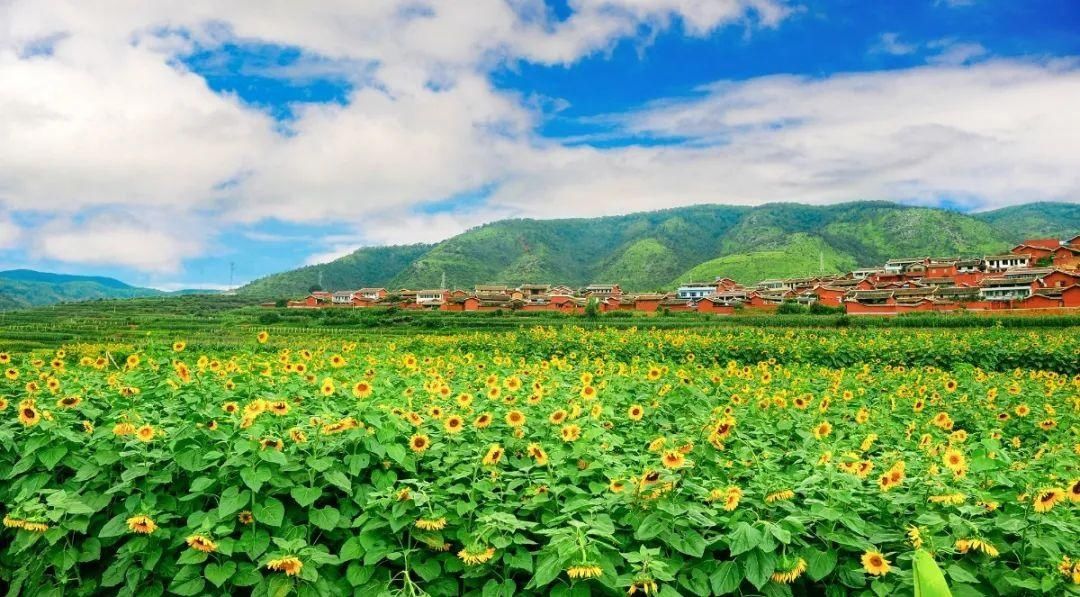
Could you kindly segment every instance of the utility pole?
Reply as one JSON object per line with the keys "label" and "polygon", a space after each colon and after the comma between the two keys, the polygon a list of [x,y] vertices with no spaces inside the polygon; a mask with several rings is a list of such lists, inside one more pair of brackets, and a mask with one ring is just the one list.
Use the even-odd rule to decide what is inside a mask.
{"label": "utility pole", "polygon": [[444,270],[442,273],[441,284],[441,288],[439,288],[443,290],[447,289],[447,287],[446,274]]}
{"label": "utility pole", "polygon": [[233,290],[234,283],[235,263],[232,261],[230,261],[229,266],[229,282],[228,287],[230,291]]}

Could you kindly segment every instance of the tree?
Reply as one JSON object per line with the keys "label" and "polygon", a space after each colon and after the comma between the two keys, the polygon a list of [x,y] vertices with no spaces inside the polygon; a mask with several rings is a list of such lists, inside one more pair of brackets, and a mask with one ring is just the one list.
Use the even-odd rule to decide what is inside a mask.
{"label": "tree", "polygon": [[309,287],[309,293],[319,292],[323,290],[323,289],[320,285],[316,284]]}

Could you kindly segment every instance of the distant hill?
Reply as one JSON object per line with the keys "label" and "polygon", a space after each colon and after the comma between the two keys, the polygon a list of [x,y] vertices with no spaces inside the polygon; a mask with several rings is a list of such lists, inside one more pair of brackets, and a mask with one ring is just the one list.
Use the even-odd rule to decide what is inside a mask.
{"label": "distant hill", "polygon": [[880,264],[888,258],[908,256],[974,256],[1003,251],[1025,237],[1070,236],[1080,231],[1080,205],[1040,203],[974,214],[880,202],[857,202],[824,206],[781,203],[753,207],[705,205],[590,219],[505,220],[483,225],[436,244],[363,248],[335,261],[265,277],[239,289],[244,294],[279,297],[300,296],[319,283],[328,290],[376,286],[419,289],[438,286],[444,274],[450,287],[469,288],[477,284],[547,282],[579,286],[594,282],[617,282],[630,291],[668,290],[676,282],[724,275],[749,284],[765,277],[801,276]]}
{"label": "distant hill", "polygon": [[170,293],[148,288],[135,287],[118,280],[106,277],[59,274],[23,269],[0,271],[0,310],[6,310],[59,303],[100,299],[111,299],[198,293],[211,293],[215,291],[187,290]]}

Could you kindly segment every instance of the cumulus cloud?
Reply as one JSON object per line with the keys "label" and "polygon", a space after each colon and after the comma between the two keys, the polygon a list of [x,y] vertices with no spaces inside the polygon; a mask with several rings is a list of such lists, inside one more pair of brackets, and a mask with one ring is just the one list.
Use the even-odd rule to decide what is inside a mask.
{"label": "cumulus cloud", "polygon": [[622,130],[634,136],[686,139],[685,144],[604,149],[556,147],[534,153],[491,200],[536,215],[600,213],[705,202],[748,203],[775,201],[833,202],[866,198],[918,199],[966,197],[977,207],[988,208],[1038,199],[1076,201],[1080,191],[1080,114],[1071,107],[1080,103],[1080,65],[1073,61],[1043,63],[996,61],[966,67],[936,66],[871,73],[840,74],[824,78],[774,76],[737,83],[720,82],[702,89],[702,96],[658,103],[614,119]]}
{"label": "cumulus cloud", "polygon": [[85,221],[58,220],[46,224],[29,243],[29,251],[34,257],[86,265],[120,265],[148,272],[175,273],[184,259],[194,257],[201,253],[204,245],[201,239],[190,231],[186,233],[179,230],[167,219],[140,222],[129,217],[109,216],[95,216]]}
{"label": "cumulus cloud", "polygon": [[4,214],[0,212],[0,250],[13,248],[17,246],[21,236],[21,229]]}

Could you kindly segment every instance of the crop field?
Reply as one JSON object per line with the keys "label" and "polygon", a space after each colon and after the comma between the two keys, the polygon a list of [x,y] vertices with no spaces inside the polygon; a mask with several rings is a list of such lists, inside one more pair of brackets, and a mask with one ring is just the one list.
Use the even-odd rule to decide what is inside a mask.
{"label": "crop field", "polygon": [[295,333],[269,325],[228,343],[166,330],[141,340],[91,341],[80,335],[38,336],[0,354],[0,583],[12,595],[522,595],[803,595],[1015,595],[1080,593],[1080,350],[1075,329],[795,329],[752,327],[669,329],[561,326],[505,331],[446,330],[427,334]]}

